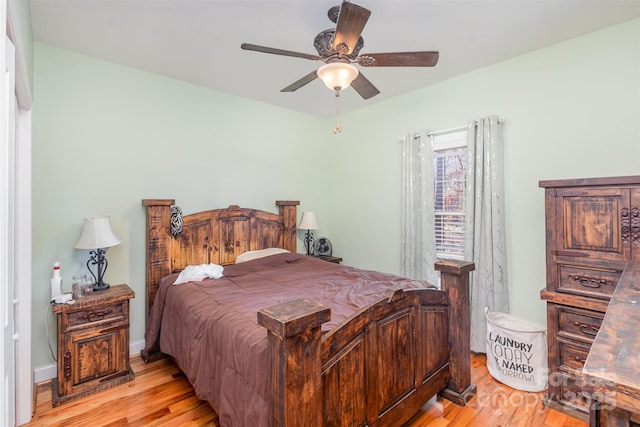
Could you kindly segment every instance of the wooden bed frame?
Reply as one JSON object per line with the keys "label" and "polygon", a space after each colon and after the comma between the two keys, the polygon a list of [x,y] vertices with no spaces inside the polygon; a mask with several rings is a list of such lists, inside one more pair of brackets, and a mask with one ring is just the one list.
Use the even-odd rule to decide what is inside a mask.
{"label": "wooden bed frame", "polygon": [[[470,377],[469,272],[474,269],[473,263],[458,261],[439,261],[434,267],[441,272],[441,290],[418,290],[390,292],[373,305],[360,311],[339,328],[323,335],[320,326],[331,318],[330,309],[309,300],[298,300],[260,310],[257,315],[258,323],[267,329],[270,359],[269,394],[269,423],[273,426],[301,427],[314,426],[398,426],[404,424],[437,392],[457,404],[464,405],[476,394],[476,388]],[[279,214],[233,206],[182,216],[182,232],[176,236],[171,234],[171,208],[176,201],[168,199],[146,199],[142,201],[147,211],[147,250],[146,273],[147,307],[149,313],[162,277],[191,264],[214,263],[223,265],[234,263],[237,256],[245,251],[276,247],[296,252],[296,226],[298,201],[277,201]]]}

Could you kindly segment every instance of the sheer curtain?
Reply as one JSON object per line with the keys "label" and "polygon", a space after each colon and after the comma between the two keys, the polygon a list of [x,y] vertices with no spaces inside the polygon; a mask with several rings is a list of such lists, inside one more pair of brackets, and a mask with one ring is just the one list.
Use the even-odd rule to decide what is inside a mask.
{"label": "sheer curtain", "polygon": [[471,306],[471,350],[475,352],[485,352],[486,321],[484,310],[486,306],[492,311],[509,312],[509,302],[506,263],[503,162],[503,132],[501,120],[495,115],[473,121],[469,128],[467,147],[469,152],[469,164],[467,178],[467,192],[465,211],[466,230],[465,241],[465,259],[473,260],[475,267],[470,284]]}
{"label": "sheer curtain", "polygon": [[430,141],[426,133],[417,134],[407,133],[402,137],[403,153],[402,196],[403,202],[402,213],[401,274],[406,277],[427,280],[436,285],[438,277],[433,267],[436,259],[436,251],[434,221],[434,182],[433,153]]}
{"label": "sheer curtain", "polygon": [[[465,260],[473,261],[476,267],[471,276],[470,288],[471,302],[471,351],[485,353],[486,318],[484,312],[485,306],[491,310],[508,312],[509,306],[506,265],[503,164],[503,138],[501,121],[496,115],[471,121],[468,126],[468,167],[466,183],[465,226]],[[437,284],[437,275],[433,268],[435,260],[434,195],[433,151],[427,133],[403,135],[403,191],[401,263],[401,273],[408,277],[427,280]]]}

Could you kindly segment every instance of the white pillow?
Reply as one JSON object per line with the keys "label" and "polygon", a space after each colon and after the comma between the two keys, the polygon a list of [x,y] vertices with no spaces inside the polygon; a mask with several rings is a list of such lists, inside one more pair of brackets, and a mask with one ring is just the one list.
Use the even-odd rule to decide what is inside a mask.
{"label": "white pillow", "polygon": [[223,277],[223,268],[221,265],[213,264],[202,264],[200,265],[191,265],[182,270],[173,284],[176,285],[191,281],[200,281],[209,278],[217,279]]}
{"label": "white pillow", "polygon": [[267,249],[248,251],[243,253],[236,258],[236,264],[268,256],[278,254],[291,252],[287,250],[280,248],[267,248]]}

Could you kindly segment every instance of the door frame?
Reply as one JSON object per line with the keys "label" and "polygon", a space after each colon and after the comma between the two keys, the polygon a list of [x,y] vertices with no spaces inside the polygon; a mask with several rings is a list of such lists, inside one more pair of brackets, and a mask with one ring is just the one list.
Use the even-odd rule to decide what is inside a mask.
{"label": "door frame", "polygon": [[2,381],[0,388],[2,407],[0,411],[0,424],[9,426],[15,424],[16,352],[17,347],[16,332],[16,284],[14,280],[15,270],[15,200],[16,175],[15,166],[16,162],[15,150],[16,146],[15,137],[16,122],[15,117],[16,104],[15,91],[15,50],[13,44],[5,34],[2,43],[0,70],[2,74],[0,81],[2,87],[0,98],[0,148],[0,319],[2,323],[0,330],[1,340],[3,348],[0,354],[0,377]]}
{"label": "door frame", "polygon": [[[13,246],[15,251],[14,262],[14,281],[17,294],[14,299],[17,305],[16,332],[18,337],[16,352],[16,363],[14,387],[15,397],[15,426],[30,422],[33,412],[33,393],[34,381],[32,361],[32,225],[32,93],[26,57],[29,48],[24,45],[31,40],[21,40],[21,25],[27,25],[16,5],[6,0],[0,0],[0,25],[15,47],[15,92],[18,107],[15,113],[16,130],[15,139],[15,168],[14,177],[15,204],[13,209],[15,242]],[[0,122],[0,127],[6,125]],[[4,53],[1,58],[4,62]]]}

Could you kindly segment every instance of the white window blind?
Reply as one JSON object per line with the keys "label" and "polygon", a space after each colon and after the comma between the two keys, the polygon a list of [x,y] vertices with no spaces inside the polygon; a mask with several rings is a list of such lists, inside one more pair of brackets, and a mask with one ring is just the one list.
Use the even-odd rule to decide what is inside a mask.
{"label": "white window blind", "polygon": [[464,259],[465,216],[466,176],[468,163],[466,146],[467,130],[441,134],[435,134],[431,135],[434,154],[434,193],[436,256],[441,258]]}

